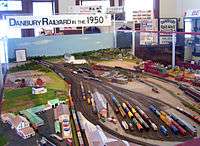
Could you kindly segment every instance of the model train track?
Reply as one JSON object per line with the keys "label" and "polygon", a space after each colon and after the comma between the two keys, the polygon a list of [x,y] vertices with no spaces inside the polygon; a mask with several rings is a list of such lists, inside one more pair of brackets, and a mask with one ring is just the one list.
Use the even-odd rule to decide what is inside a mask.
{"label": "model train track", "polygon": [[72,95],[74,98],[75,108],[83,114],[86,119],[95,125],[99,125],[104,131],[120,139],[121,139],[138,144],[143,145],[153,146],[152,145],[152,144],[141,141],[122,135],[115,131],[107,127],[103,124],[96,118],[92,112],[93,111],[88,111],[84,105],[81,103],[83,103],[80,98],[81,96],[80,91],[80,87],[78,83],[74,81],[78,80],[76,79],[74,79],[73,75],[67,70],[66,70],[62,67],[58,65],[52,63],[41,61],[36,63],[40,63],[45,66],[51,69],[57,73],[58,75],[62,75],[58,73],[62,73],[63,76],[60,76],[65,78],[65,80],[71,84],[72,84],[72,88],[76,89],[77,90],[72,90]]}
{"label": "model train track", "polygon": [[[200,93],[198,91],[194,90],[192,90],[190,86],[186,86],[182,84],[178,83],[180,82],[170,80],[165,78],[162,78],[158,76],[153,75],[149,73],[145,73],[145,75],[149,76],[155,79],[159,80],[163,82],[168,82],[173,84],[177,86],[191,98],[195,101],[199,103],[200,101]],[[181,98],[177,98],[180,100],[184,102],[185,102],[185,100]],[[182,87],[183,86],[185,87]]]}
{"label": "model train track", "polygon": [[195,101],[199,103],[200,101],[200,92],[193,88],[189,87],[188,87],[185,85],[182,84],[178,87],[185,92],[187,94],[192,97]]}
{"label": "model train track", "polygon": [[[186,93],[186,94],[197,102],[199,103],[200,101],[200,93],[196,90],[190,88],[192,87],[186,86],[183,88],[182,87],[178,81],[169,80],[169,79],[155,75],[151,73],[146,72],[142,73],[147,76],[149,76],[153,78],[157,79],[163,82],[166,82],[171,83],[180,87],[181,90]],[[139,72],[134,70],[122,68],[120,67],[114,67],[124,71],[129,72],[135,73],[139,73]],[[184,99],[179,98],[179,100],[184,101]],[[147,84],[148,86],[148,83]]]}
{"label": "model train track", "polygon": [[[125,136],[120,134],[113,130],[107,127],[103,124],[96,118],[95,117],[92,111],[89,112],[86,108],[82,103],[82,100],[79,98],[73,98],[75,99],[75,103],[76,109],[79,109],[85,118],[89,121],[95,125],[98,125],[105,131],[120,139],[126,140],[130,142],[132,142],[138,144],[152,146],[154,145],[147,143],[136,140]],[[78,94],[80,95],[77,94],[79,93],[74,90],[72,93],[72,96],[77,97],[78,95],[79,97],[82,95]],[[72,88],[76,88],[77,90],[81,90],[77,88],[80,88],[80,86],[77,86],[76,82],[75,84],[71,85],[75,87]],[[78,105],[80,106],[77,106]]]}
{"label": "model train track", "polygon": [[[105,131],[120,139],[127,140],[127,141],[139,144],[146,145],[151,145],[151,144],[122,135],[115,131],[107,127],[102,123],[100,122],[98,118],[95,117],[93,112],[91,111],[93,110],[88,110],[88,106],[84,106],[83,101],[81,98],[81,93],[80,84],[79,86],[80,81],[84,81],[92,85],[95,88],[101,89],[104,93],[109,94],[109,92],[114,94],[120,97],[123,97],[123,100],[126,100],[131,101],[138,104],[139,105],[137,101],[139,101],[139,103],[142,103],[146,98],[148,101],[145,106],[147,107],[151,104],[156,102],[161,103],[165,105],[168,105],[164,103],[163,102],[156,99],[152,99],[142,94],[135,93],[131,91],[117,87],[105,82],[106,83],[102,82],[100,83],[95,81],[95,83],[91,80],[84,80],[83,77],[75,75],[68,70],[70,69],[66,69],[61,65],[51,63],[42,61],[41,61],[37,63],[40,63],[53,70],[62,78],[71,84],[73,89],[77,89],[72,91],[72,95],[74,99],[75,106],[78,111],[81,111],[84,116],[87,120],[96,125],[98,125]],[[170,105],[167,106],[171,107]],[[123,95],[122,93],[123,90]]]}

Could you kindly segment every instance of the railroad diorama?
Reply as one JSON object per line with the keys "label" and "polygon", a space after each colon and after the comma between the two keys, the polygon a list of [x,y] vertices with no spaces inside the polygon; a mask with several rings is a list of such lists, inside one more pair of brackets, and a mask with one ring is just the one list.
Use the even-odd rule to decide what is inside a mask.
{"label": "railroad diorama", "polygon": [[[75,107],[79,111],[90,121],[95,124],[100,125],[102,129],[122,139],[129,141],[140,143],[143,140],[134,140],[134,136],[142,138],[153,140],[151,144],[159,142],[161,140],[172,142],[179,142],[188,140],[199,135],[199,125],[200,121],[199,112],[199,101],[198,90],[195,86],[191,87],[190,84],[179,84],[174,80],[167,79],[168,75],[166,75],[162,69],[158,70],[152,67],[151,71],[147,70],[147,64],[153,64],[148,62],[144,62],[144,71],[129,70],[118,67],[113,68],[99,65],[95,65],[87,67],[83,66],[76,66],[69,64],[53,64],[48,62],[40,61],[36,63],[42,64],[50,68],[59,74],[61,78],[62,78],[71,84],[73,101]],[[138,80],[144,84],[147,84],[152,90],[153,94],[164,95],[160,93],[160,88],[154,85],[150,86],[148,82],[146,82],[145,76],[151,76],[153,78],[160,81],[161,80],[166,83],[174,84],[174,86],[178,91],[183,88],[188,89],[183,91],[188,91],[183,99],[176,97],[182,103],[176,104],[182,107],[175,106],[167,102],[162,102],[162,100],[152,98],[141,93],[137,93],[114,85],[117,84],[125,84],[129,81],[134,80]],[[185,105],[187,104],[195,105],[192,109]],[[144,139],[143,144],[147,142]],[[187,102],[183,102],[187,98]],[[147,72],[146,75],[142,72]],[[137,77],[143,74],[142,77]],[[194,89],[190,90],[190,88]]]}
{"label": "railroad diorama", "polygon": [[[200,103],[198,69],[193,66],[188,67],[184,65],[173,68],[155,63],[151,61],[146,61],[138,63],[130,68],[126,68],[119,66],[110,66],[105,63],[101,64],[88,62],[83,64],[75,64],[62,61],[57,63],[39,58],[41,59],[33,60],[33,63],[43,67],[53,72],[69,86],[66,89],[68,94],[61,100],[57,99],[52,99],[42,106],[21,110],[18,116],[24,116],[30,122],[29,126],[35,130],[33,137],[39,135],[41,141],[37,143],[44,143],[52,145],[94,145],[97,141],[103,145],[112,143],[118,145],[126,145],[126,142],[142,145],[177,145],[183,142],[197,138],[200,134]],[[10,114],[3,113],[4,123],[9,123]],[[39,77],[36,82],[38,86],[44,87],[42,81]],[[94,135],[102,135],[107,138],[101,138],[97,140]],[[45,92],[49,92],[48,86]]]}

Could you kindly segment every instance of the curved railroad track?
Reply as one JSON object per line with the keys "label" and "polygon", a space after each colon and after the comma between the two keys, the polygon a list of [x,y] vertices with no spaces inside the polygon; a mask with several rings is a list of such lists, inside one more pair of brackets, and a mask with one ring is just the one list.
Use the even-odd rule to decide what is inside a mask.
{"label": "curved railroad track", "polygon": [[[72,89],[76,89],[77,90],[72,90],[72,98],[73,96],[75,106],[78,111],[81,111],[85,118],[89,121],[95,125],[100,125],[101,128],[108,133],[120,139],[127,140],[127,141],[142,145],[154,145],[156,144],[152,144],[122,135],[115,131],[107,127],[102,123],[99,120],[94,114],[92,110],[88,110],[88,107],[83,103],[80,86],[80,81],[82,81],[85,83],[89,84],[92,88],[96,88],[107,94],[113,93],[115,96],[122,97],[121,101],[127,100],[134,104],[139,105],[145,107],[149,107],[149,105],[154,104],[158,106],[158,107],[167,106],[171,108],[175,108],[174,107],[168,104],[156,99],[151,99],[153,98],[138,93],[117,87],[105,82],[99,82],[90,80],[86,80],[81,76],[72,74],[70,70],[65,68],[61,65],[51,63],[47,62],[40,62],[40,63],[53,70],[57,73],[61,73],[66,81],[71,83],[72,85]],[[144,134],[139,134],[139,136],[142,136]],[[174,141],[174,139],[172,139],[168,141]],[[183,141],[183,139],[179,139],[179,141]],[[107,100],[112,100],[108,98],[107,96]],[[187,138],[188,139],[192,137]],[[146,138],[148,137],[143,137]]]}

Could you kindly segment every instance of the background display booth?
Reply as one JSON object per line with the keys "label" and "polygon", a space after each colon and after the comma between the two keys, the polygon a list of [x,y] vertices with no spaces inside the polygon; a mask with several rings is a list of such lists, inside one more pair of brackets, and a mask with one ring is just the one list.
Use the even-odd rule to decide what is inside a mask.
{"label": "background display booth", "polygon": [[195,60],[200,60],[200,10],[190,10],[192,11],[188,11],[185,18],[184,19],[184,24],[185,32],[192,32],[191,34],[187,34],[185,35],[185,39],[186,53],[188,59]]}

